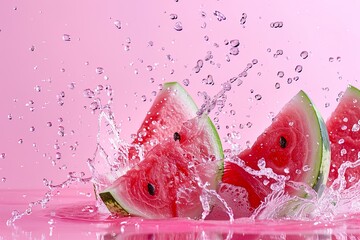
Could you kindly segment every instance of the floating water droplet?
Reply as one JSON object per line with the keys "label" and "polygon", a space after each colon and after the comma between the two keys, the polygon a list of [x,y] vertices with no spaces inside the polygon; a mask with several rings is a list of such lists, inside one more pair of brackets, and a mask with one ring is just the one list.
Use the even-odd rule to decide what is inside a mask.
{"label": "floating water droplet", "polygon": [[144,103],[147,99],[145,95],[142,95],[141,99]]}
{"label": "floating water droplet", "polygon": [[182,31],[183,29],[182,23],[179,21],[175,23],[174,28],[176,31]]}
{"label": "floating water droplet", "polygon": [[84,97],[91,98],[92,98],[96,95],[95,94],[91,89],[85,89],[83,92]]}
{"label": "floating water droplet", "polygon": [[60,152],[56,152],[55,157],[57,160],[60,160],[62,156]]}
{"label": "floating water droplet", "polygon": [[65,41],[70,41],[71,39],[71,38],[69,34],[63,34],[62,39]]}
{"label": "floating water droplet", "polygon": [[219,11],[215,11],[214,14],[217,18],[218,21],[221,21],[226,20],[226,16]]}
{"label": "floating water droplet", "polygon": [[287,81],[288,84],[291,84],[293,80],[292,78],[288,78]]}
{"label": "floating water droplet", "polygon": [[150,65],[149,64],[146,68],[147,71],[152,71],[153,69],[154,68]]}
{"label": "floating water droplet", "polygon": [[256,94],[255,97],[256,101],[257,99],[258,101],[262,99],[262,96],[260,94]]}
{"label": "floating water droplet", "polygon": [[238,55],[239,54],[239,50],[238,47],[234,47],[230,48],[230,54],[233,55]]}
{"label": "floating water droplet", "polygon": [[190,80],[188,79],[184,79],[183,82],[184,85],[187,86],[190,84]]}
{"label": "floating water droplet", "polygon": [[31,131],[29,132],[34,132],[35,131],[35,127],[33,126],[31,126],[29,130]]}
{"label": "floating water droplet", "polygon": [[280,49],[276,51],[276,55],[283,55],[283,50]]}
{"label": "floating water droplet", "polygon": [[5,183],[7,179],[4,177],[0,180],[4,183]]}
{"label": "floating water droplet", "polygon": [[170,14],[170,19],[173,20],[177,19],[178,18],[177,14]]}
{"label": "floating water droplet", "polygon": [[346,125],[342,125],[341,128],[341,130],[345,131],[346,129],[347,131],[347,126]]}
{"label": "floating water droplet", "polygon": [[334,60],[333,56],[332,58],[331,56],[329,59],[329,62],[333,62]]}
{"label": "floating water droplet", "polygon": [[284,77],[284,72],[282,71],[278,71],[277,76],[280,78]]}
{"label": "floating water droplet", "polygon": [[205,41],[209,41],[209,36],[207,35],[205,35],[204,38]]}
{"label": "floating water droplet", "polygon": [[339,62],[341,62],[341,57],[339,55],[337,58],[338,63]]}
{"label": "floating water droplet", "polygon": [[343,120],[343,122],[348,122],[348,118],[346,117],[344,117]]}
{"label": "floating water droplet", "polygon": [[330,106],[330,103],[328,102],[326,102],[325,105],[326,108]]}
{"label": "floating water droplet", "polygon": [[251,122],[247,122],[246,125],[249,129],[250,128],[252,127],[252,123]]}
{"label": "floating water droplet", "polygon": [[293,79],[294,81],[298,81],[299,79],[298,75],[297,77],[296,75]]}
{"label": "floating water droplet", "polygon": [[240,43],[238,39],[234,39],[230,41],[230,45],[233,47],[237,47],[241,44]]}
{"label": "floating water droplet", "polygon": [[197,61],[197,67],[202,68],[203,66],[203,59],[202,61],[201,59]]}
{"label": "floating water droplet", "polygon": [[7,118],[8,116],[8,120],[12,120],[13,119],[12,114],[8,114]]}
{"label": "floating water droplet", "polygon": [[231,89],[231,84],[228,82],[226,82],[222,84],[223,89],[226,91],[230,91]]}
{"label": "floating water droplet", "polygon": [[240,24],[243,25],[246,23],[247,18],[247,14],[246,13],[242,13],[241,19],[240,20]]}
{"label": "floating water droplet", "polygon": [[47,122],[47,126],[50,127],[52,126],[52,122]]}
{"label": "floating water droplet", "polygon": [[236,111],[234,110],[230,110],[230,114],[233,115],[237,114],[236,113]]}
{"label": "floating water droplet", "polygon": [[298,65],[295,67],[295,71],[299,73],[302,72],[303,69],[301,65]]}
{"label": "floating water droplet", "polygon": [[289,168],[287,167],[285,168],[284,169],[284,173],[289,174],[290,172]]}
{"label": "floating water droplet", "polygon": [[18,144],[22,144],[23,143],[23,139],[19,139],[18,142]]}
{"label": "floating water droplet", "polygon": [[307,51],[303,51],[300,53],[300,57],[304,59],[306,59],[308,56],[308,52]]}
{"label": "floating water droplet", "polygon": [[271,22],[270,25],[271,28],[282,28],[283,26],[283,22],[282,21],[279,21],[275,22]]}
{"label": "floating water droplet", "polygon": [[258,61],[257,59],[253,59],[252,62],[253,65],[255,65],[259,62]]}
{"label": "floating water droplet", "polygon": [[105,70],[101,67],[97,67],[95,71],[97,74],[102,74],[104,71]]}
{"label": "floating water droplet", "polygon": [[121,29],[122,28],[121,21],[117,20],[116,21],[115,19],[114,24],[117,29]]}
{"label": "floating water droplet", "polygon": [[68,88],[70,89],[74,89],[76,85],[75,86],[75,82],[72,82],[68,84]]}
{"label": "floating water droplet", "polygon": [[305,173],[306,172],[312,169],[310,167],[309,165],[304,165],[302,169]]}
{"label": "floating water droplet", "polygon": [[280,88],[280,83],[276,82],[275,84],[275,88],[278,89]]}
{"label": "floating water droplet", "polygon": [[35,91],[37,92],[41,92],[41,87],[38,85],[37,84],[34,88]]}
{"label": "floating water droplet", "polygon": [[6,158],[6,154],[4,153],[0,153],[0,159],[5,159]]}
{"label": "floating water droplet", "polygon": [[343,155],[347,154],[347,150],[345,149],[341,149],[340,154],[341,156],[345,156]]}

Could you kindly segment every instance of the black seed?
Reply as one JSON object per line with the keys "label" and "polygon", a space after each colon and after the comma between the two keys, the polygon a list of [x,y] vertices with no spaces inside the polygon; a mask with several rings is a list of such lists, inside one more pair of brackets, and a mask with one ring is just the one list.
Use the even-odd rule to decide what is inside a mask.
{"label": "black seed", "polygon": [[154,196],[155,194],[155,186],[150,183],[148,183],[147,186],[148,191],[150,195]]}
{"label": "black seed", "polygon": [[280,138],[280,146],[281,148],[285,148],[287,145],[287,141],[282,135]]}
{"label": "black seed", "polygon": [[174,137],[175,142],[176,141],[180,141],[180,134],[177,132],[175,132],[173,137]]}

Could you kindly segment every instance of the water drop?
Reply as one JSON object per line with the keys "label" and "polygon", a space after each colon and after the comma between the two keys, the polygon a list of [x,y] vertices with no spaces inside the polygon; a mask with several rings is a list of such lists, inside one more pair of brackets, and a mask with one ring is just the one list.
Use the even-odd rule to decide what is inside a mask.
{"label": "water drop", "polygon": [[302,72],[303,69],[301,65],[298,65],[295,67],[295,71],[299,73]]}
{"label": "water drop", "polygon": [[145,95],[142,95],[141,99],[144,103],[146,100],[147,99]]}
{"label": "water drop", "polygon": [[275,84],[275,88],[278,89],[280,88],[280,83],[276,82]]}
{"label": "water drop", "polygon": [[70,89],[74,89],[75,87],[75,82],[72,82],[68,84],[68,88]]}
{"label": "water drop", "polygon": [[222,84],[223,89],[226,91],[230,91],[231,89],[231,84],[228,82],[226,82]]}
{"label": "water drop", "polygon": [[170,19],[173,20],[177,19],[178,18],[177,14],[170,14]]}
{"label": "water drop", "polygon": [[293,79],[292,78],[288,78],[287,81],[288,84],[291,84]]}
{"label": "water drop", "polygon": [[117,20],[116,21],[115,19],[114,24],[117,29],[121,29],[122,28],[121,23],[121,21]]}
{"label": "water drop", "polygon": [[332,58],[331,56],[329,59],[329,62],[333,62],[334,60],[333,56]]}
{"label": "water drop", "polygon": [[184,85],[187,86],[191,83],[190,82],[189,79],[184,79],[183,82]]}
{"label": "water drop", "polygon": [[277,76],[280,78],[284,77],[284,72],[282,71],[278,71]]}
{"label": "water drop", "polygon": [[179,21],[175,23],[174,28],[176,31],[182,31],[183,29],[182,23]]}
{"label": "water drop", "polygon": [[203,66],[203,59],[202,61],[201,59],[197,61],[197,67],[202,68]]}
{"label": "water drop", "polygon": [[247,18],[247,14],[246,13],[242,13],[241,19],[240,20],[240,24],[243,25],[246,23]]}
{"label": "water drop", "polygon": [[236,113],[236,111],[234,110],[230,110],[230,114],[233,115],[237,114]]}
{"label": "water drop", "polygon": [[284,169],[284,173],[289,174],[290,172],[289,168],[287,167],[285,168]]}
{"label": "water drop", "polygon": [[5,153],[1,153],[0,155],[0,159],[5,159],[6,155]]}
{"label": "water drop", "polygon": [[102,74],[104,71],[105,70],[101,67],[97,67],[95,71],[97,74]]}
{"label": "water drop", "polygon": [[338,63],[339,62],[341,62],[341,57],[339,55],[337,58]]}
{"label": "water drop", "polygon": [[70,41],[71,39],[71,38],[69,34],[63,34],[62,39],[65,41]]}
{"label": "water drop", "polygon": [[330,105],[330,103],[328,102],[325,103],[325,108],[329,107]]}
{"label": "water drop", "polygon": [[23,139],[19,139],[18,142],[18,144],[22,144],[23,143]]}
{"label": "water drop", "polygon": [[294,81],[298,81],[299,79],[298,75],[297,77],[296,75],[293,79]]}
{"label": "water drop", "polygon": [[226,20],[226,16],[219,11],[215,11],[214,14],[217,18],[218,21],[221,21]]}
{"label": "water drop", "polygon": [[234,47],[230,48],[230,54],[233,55],[238,55],[239,54],[239,50],[238,47]]}
{"label": "water drop", "polygon": [[251,122],[247,122],[246,125],[249,129],[250,128],[252,127],[252,123]]}
{"label": "water drop", "polygon": [[37,84],[34,88],[35,91],[37,92],[41,92],[41,87],[38,85]]}
{"label": "water drop", "polygon": [[7,179],[4,177],[0,180],[4,183],[5,183]]}
{"label": "water drop", "polygon": [[360,129],[360,125],[355,123],[352,128],[352,131],[355,132],[359,131]]}
{"label": "water drop", "polygon": [[92,98],[96,95],[95,94],[91,89],[85,89],[83,92],[84,97],[91,98]]}
{"label": "water drop", "polygon": [[55,157],[57,160],[60,160],[62,156],[60,152],[56,152]]}
{"label": "water drop", "polygon": [[256,100],[261,100],[262,98],[263,97],[259,94],[256,94],[255,97]]}
{"label": "water drop", "polygon": [[340,154],[341,156],[345,156],[343,155],[347,154],[347,150],[345,149],[341,149]]}
{"label": "water drop", "polygon": [[35,46],[32,45],[29,49],[29,50],[33,52],[35,50]]}
{"label": "water drop", "polygon": [[238,47],[239,45],[240,44],[238,39],[235,39],[230,41],[230,45],[233,47]]}
{"label": "water drop", "polygon": [[300,57],[304,59],[306,59],[308,56],[308,52],[307,51],[303,51],[300,53]]}
{"label": "water drop", "polygon": [[52,126],[52,122],[47,122],[47,126],[50,127]]}
{"label": "water drop", "polygon": [[253,66],[254,65],[258,63],[258,60],[257,59],[253,59],[252,62]]}
{"label": "water drop", "polygon": [[7,118],[8,116],[8,120],[12,120],[13,119],[12,114],[8,114]]}
{"label": "water drop", "polygon": [[310,167],[309,165],[304,165],[302,169],[305,173],[306,172],[312,169]]}
{"label": "water drop", "polygon": [[35,127],[33,126],[31,126],[29,130],[31,131],[29,132],[34,132],[35,131]]}
{"label": "water drop", "polygon": [[207,35],[205,35],[204,38],[205,41],[209,41],[209,36]]}

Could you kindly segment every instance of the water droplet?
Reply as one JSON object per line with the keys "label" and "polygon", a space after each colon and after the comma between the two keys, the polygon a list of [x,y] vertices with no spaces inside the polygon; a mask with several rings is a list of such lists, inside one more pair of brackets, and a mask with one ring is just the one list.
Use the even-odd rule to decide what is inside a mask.
{"label": "water droplet", "polygon": [[0,159],[5,159],[6,155],[5,153],[1,153],[0,155]]}
{"label": "water droplet", "polygon": [[355,123],[352,128],[352,131],[355,132],[359,131],[360,129],[360,125]]}
{"label": "water droplet", "polygon": [[217,18],[218,21],[221,21],[226,20],[226,16],[219,11],[215,11],[214,14]]}
{"label": "water droplet", "polygon": [[4,183],[5,183],[7,179],[4,177],[0,180]]}
{"label": "water droplet", "polygon": [[289,174],[290,172],[289,168],[287,167],[285,168],[284,169],[284,173]]}
{"label": "water droplet", "polygon": [[62,39],[65,41],[70,41],[71,39],[71,38],[69,34],[63,34]]}
{"label": "water droplet", "polygon": [[299,73],[302,72],[303,69],[301,65],[298,65],[295,67],[295,71]]}
{"label": "water droplet", "polygon": [[230,41],[230,45],[233,47],[237,47],[241,44],[240,43],[238,39],[235,39]]}
{"label": "water droplet", "polygon": [[250,128],[252,127],[252,123],[251,122],[247,122],[246,125],[249,129]]}
{"label": "water droplet", "polygon": [[333,62],[334,60],[333,56],[332,58],[331,56],[329,59],[329,62]]}
{"label": "water droplet", "polygon": [[309,165],[304,165],[302,169],[305,173],[306,172],[312,169],[310,167]]}
{"label": "water droplet", "polygon": [[330,106],[330,103],[328,102],[326,102],[325,105],[326,108]]}
{"label": "water droplet", "polygon": [[259,62],[258,61],[257,59],[253,59],[252,62],[253,65],[255,65]]}
{"label": "water droplet", "polygon": [[12,120],[13,119],[12,114],[8,114],[7,118],[8,116],[8,120]]}
{"label": "water droplet", "polygon": [[246,13],[242,13],[241,19],[240,20],[240,24],[243,25],[246,23],[247,18],[247,14]]}
{"label": "water droplet", "polygon": [[208,41],[209,40],[209,36],[207,35],[205,35],[204,38],[205,41]]}
{"label": "water droplet", "polygon": [[278,89],[280,88],[280,83],[276,82],[275,84],[275,88]]}
{"label": "water droplet", "polygon": [[117,29],[121,29],[122,28],[121,23],[121,21],[117,20],[116,21],[115,19],[114,24]]}
{"label": "water droplet", "polygon": [[346,117],[344,117],[343,120],[343,122],[348,122],[348,118]]}
{"label": "water droplet", "polygon": [[202,68],[203,66],[203,59],[202,61],[201,59],[197,61],[197,67]]}
{"label": "water droplet", "polygon": [[300,57],[304,59],[306,59],[308,56],[308,52],[307,51],[303,51],[300,53]]}
{"label": "water droplet", "polygon": [[233,115],[237,114],[236,113],[236,111],[234,110],[230,110],[230,114]]}
{"label": "water droplet", "polygon": [[176,31],[182,31],[183,29],[182,23],[179,21],[175,23],[174,28]]}
{"label": "water droplet", "polygon": [[178,18],[177,14],[170,14],[170,19],[173,20],[177,19]]}
{"label": "water droplet", "polygon": [[277,76],[280,78],[284,77],[284,72],[282,71],[278,71]]}
{"label": "water droplet", "polygon": [[239,50],[238,47],[234,47],[230,48],[230,54],[233,55],[238,55],[239,54]]}
{"label": "water droplet", "polygon": [[52,122],[47,122],[47,126],[50,127],[52,126]]}
{"label": "water droplet", "polygon": [[256,100],[261,100],[262,98],[263,97],[259,94],[256,94],[255,97]]}
{"label": "water droplet", "polygon": [[339,55],[337,58],[338,63],[339,62],[341,62],[341,57]]}
{"label": "water droplet", "polygon": [[341,156],[345,156],[343,155],[347,154],[347,150],[345,149],[341,149],[340,154]]}
{"label": "water droplet", "polygon": [[294,81],[298,81],[299,79],[298,75],[297,77],[296,75],[293,79]]}
{"label": "water droplet", "polygon": [[35,46],[32,45],[29,49],[29,50],[33,52],[35,50]]}
{"label": "water droplet", "polygon": [[35,131],[35,127],[33,126],[31,126],[29,130],[31,131],[29,132],[34,132]]}
{"label": "water droplet", "polygon": [[68,84],[68,88],[70,89],[74,89],[76,85],[75,86],[75,82],[72,82]]}
{"label": "water droplet", "polygon": [[153,69],[154,68],[150,65],[149,64],[146,68],[147,71],[152,71]]}
{"label": "water droplet", "polygon": [[95,71],[97,74],[102,74],[104,71],[105,70],[101,67],[97,67]]}
{"label": "water droplet", "polygon": [[283,26],[283,22],[279,21],[275,22],[271,22],[270,25],[271,28],[282,28]]}
{"label": "water droplet", "polygon": [[288,84],[291,84],[293,80],[292,78],[288,78],[287,81]]}
{"label": "water droplet", "polygon": [[346,125],[342,125],[341,128],[341,130],[345,131],[346,129],[347,131],[347,126]]}
{"label": "water droplet", "polygon": [[19,139],[18,142],[18,144],[22,144],[23,143],[23,139]]}
{"label": "water droplet", "polygon": [[231,84],[228,82],[226,82],[222,84],[223,89],[226,91],[230,91],[231,89]]}
{"label": "water droplet", "polygon": [[190,84],[190,80],[188,79],[184,79],[183,82],[184,85],[187,86]]}
{"label": "water droplet", "polygon": [[147,99],[145,95],[142,95],[141,99],[144,103]]}
{"label": "water droplet", "polygon": [[41,92],[41,87],[38,85],[37,84],[34,88],[35,91],[37,92]]}
{"label": "water droplet", "polygon": [[91,98],[92,98],[96,95],[95,94],[91,89],[85,89],[83,92],[84,97]]}

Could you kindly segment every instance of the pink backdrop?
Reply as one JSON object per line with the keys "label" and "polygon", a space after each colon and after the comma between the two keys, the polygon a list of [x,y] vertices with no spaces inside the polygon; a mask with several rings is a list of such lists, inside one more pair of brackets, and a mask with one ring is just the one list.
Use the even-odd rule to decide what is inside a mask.
{"label": "pink backdrop", "polygon": [[[152,93],[162,82],[191,80],[187,89],[199,104],[202,100],[195,94],[202,89],[212,95],[220,89],[221,83],[237,75],[255,58],[259,61],[249,72],[241,86],[234,85],[229,95],[226,107],[220,115],[221,137],[234,130],[241,133],[240,144],[253,140],[270,122],[268,116],[270,112],[277,112],[300,89],[306,90],[326,119],[335,107],[337,95],[350,83],[358,87],[360,46],[359,16],[360,3],[356,1],[303,1],[296,3],[289,1],[261,1],[257,3],[238,1],[187,1],[183,0],[151,1],[37,1],[1,1],[0,6],[0,66],[2,90],[0,97],[0,154],[5,153],[5,158],[0,159],[0,180],[0,189],[42,187],[42,179],[46,177],[57,182],[64,180],[69,171],[84,171],[88,174],[86,161],[95,151],[97,128],[97,112],[93,115],[89,109],[91,101],[82,94],[85,88],[95,89],[97,85],[112,85],[114,101],[112,105],[118,123],[122,124],[122,137],[128,139],[137,129],[151,103]],[[207,60],[199,73],[194,73],[193,68],[199,59],[204,59],[208,51],[212,51],[213,63]],[[227,40],[238,39],[240,43],[238,56],[230,55],[230,46],[223,43]],[[201,80],[209,75],[213,76],[214,86],[204,85]],[[50,163],[58,151],[62,156],[55,167]],[[227,17],[220,22],[213,13],[218,10]],[[182,22],[183,31],[177,31],[173,28],[178,21]],[[271,22],[283,22],[282,28],[271,28]],[[240,129],[238,125],[252,122],[251,128]],[[247,15],[246,24],[239,24],[243,12]],[[286,79],[299,76],[299,80],[288,84]],[[58,134],[59,126],[64,127],[65,137]],[[309,53],[305,60],[299,55],[303,50]],[[294,72],[298,64],[304,68],[301,73]],[[104,71],[101,75],[95,71],[100,66]],[[284,78],[276,76],[279,71],[284,71]],[[262,100],[255,100],[255,94],[261,94]],[[177,14],[177,19],[172,20],[169,14]],[[282,50],[283,54],[273,57],[278,50]],[[275,82],[280,82],[280,89],[275,89]],[[148,101],[141,101],[144,94]],[[226,61],[226,55],[230,56],[230,62]],[[68,169],[59,169],[65,164]],[[75,82],[75,88],[68,87]],[[235,111],[235,115],[230,114],[231,109]],[[59,98],[63,101],[63,105],[59,104]]]}

